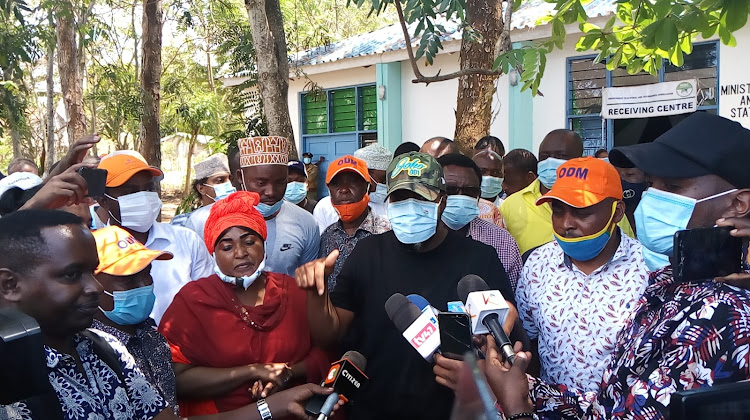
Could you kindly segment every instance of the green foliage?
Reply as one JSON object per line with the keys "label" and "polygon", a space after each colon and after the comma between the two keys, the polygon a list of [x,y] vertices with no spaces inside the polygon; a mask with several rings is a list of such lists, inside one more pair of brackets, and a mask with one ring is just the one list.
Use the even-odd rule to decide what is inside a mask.
{"label": "green foliage", "polygon": [[373,17],[369,11],[355,7],[349,7],[347,0],[280,0],[284,20],[288,51],[293,52],[301,51],[311,48],[325,45],[363,33],[369,32],[398,21],[392,10]]}
{"label": "green foliage", "polygon": [[[576,44],[576,51],[598,51],[597,62],[605,61],[609,71],[623,66],[631,75],[643,71],[654,74],[659,70],[663,59],[667,59],[676,66],[683,66],[684,55],[692,53],[693,41],[696,37],[709,38],[718,33],[721,42],[729,46],[736,46],[736,40],[733,34],[746,24],[750,10],[750,0],[704,0],[690,1],[668,0],[618,0],[616,14],[601,27],[590,23],[584,7],[586,0],[545,0],[555,4],[555,14],[551,19],[553,35],[550,39],[525,48],[525,54],[547,54],[555,48],[561,48],[567,36],[565,25],[578,23],[580,29],[583,33]],[[543,67],[530,68],[523,66],[524,73],[522,80],[526,79],[525,87],[537,87],[543,75]]]}
{"label": "green foliage", "polygon": [[[631,75],[643,71],[655,74],[661,65],[663,57],[679,67],[683,64],[685,54],[692,52],[692,42],[697,37],[709,38],[717,34],[723,44],[735,47],[736,40],[733,34],[747,23],[750,12],[750,0],[697,0],[693,1],[673,0],[618,0],[616,14],[601,27],[590,23],[584,6],[592,0],[544,0],[555,5],[554,15],[537,22],[551,24],[551,37],[504,53],[495,58],[494,67],[506,73],[515,68],[520,71],[523,90],[531,89],[533,94],[537,94],[545,68],[547,54],[562,48],[567,36],[566,25],[578,24],[583,33],[575,45],[578,51],[599,51],[596,61],[606,61],[609,70],[624,66]],[[424,57],[427,63],[431,63],[442,47],[439,36],[446,31],[438,22],[442,19],[459,21],[464,31],[473,31],[465,17],[466,3],[473,0],[347,0],[359,7],[369,8],[372,13],[381,13],[395,1],[401,2],[407,24],[417,23],[413,36],[420,39],[415,55],[417,59]],[[511,0],[513,7],[518,8],[525,0]]]}
{"label": "green foliage", "polygon": [[26,128],[25,111],[27,107],[27,92],[21,81],[24,75],[23,66],[33,61],[38,55],[37,46],[33,29],[26,23],[26,15],[30,14],[30,9],[24,0],[0,0],[0,18],[2,23],[0,27],[0,135],[3,135],[5,129],[12,127],[16,129]]}

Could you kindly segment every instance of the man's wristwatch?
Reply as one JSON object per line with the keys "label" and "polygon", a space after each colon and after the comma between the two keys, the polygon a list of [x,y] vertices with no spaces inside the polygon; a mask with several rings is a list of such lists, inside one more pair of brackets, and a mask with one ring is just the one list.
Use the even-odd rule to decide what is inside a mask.
{"label": "man's wristwatch", "polygon": [[261,420],[272,420],[272,417],[270,409],[268,405],[265,400],[266,399],[261,399],[257,401],[257,408],[261,416]]}

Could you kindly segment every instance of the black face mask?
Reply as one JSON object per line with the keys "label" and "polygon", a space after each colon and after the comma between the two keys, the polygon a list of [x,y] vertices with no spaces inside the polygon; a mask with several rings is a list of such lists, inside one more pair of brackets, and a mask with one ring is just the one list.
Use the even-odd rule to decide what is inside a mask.
{"label": "black face mask", "polygon": [[622,180],[623,197],[623,201],[625,204],[627,212],[633,212],[637,207],[641,199],[642,194],[648,187],[648,183],[632,183]]}

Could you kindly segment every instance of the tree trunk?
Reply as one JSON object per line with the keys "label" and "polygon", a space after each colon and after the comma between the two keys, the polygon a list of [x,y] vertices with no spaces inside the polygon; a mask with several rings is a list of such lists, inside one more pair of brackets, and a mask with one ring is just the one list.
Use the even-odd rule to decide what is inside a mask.
{"label": "tree trunk", "polygon": [[248,13],[254,47],[256,51],[258,67],[258,85],[268,129],[270,135],[283,136],[289,140],[290,158],[298,159],[289,111],[288,96],[289,67],[283,21],[279,0],[245,0],[245,5]]}
{"label": "tree trunk", "polygon": [[[460,77],[458,83],[456,114],[456,125],[454,139],[464,153],[471,151],[476,143],[480,138],[489,134],[492,108],[492,101],[495,90],[495,82],[499,76],[483,75],[474,74]],[[463,36],[460,55],[460,69],[474,68],[491,69],[495,58],[496,47],[504,26],[503,19],[502,1],[490,0],[468,0],[466,4],[467,18],[471,25],[482,37],[481,42],[473,42],[467,39],[466,31]]]}
{"label": "tree trunk", "polygon": [[162,32],[162,5],[161,0],[143,0],[142,39],[141,93],[142,109],[140,131],[140,151],[150,165],[161,167],[160,128],[160,91]]}
{"label": "tree trunk", "polygon": [[10,126],[10,132],[11,136],[14,159],[17,158],[23,157],[21,149],[21,135],[18,127],[16,123],[12,123]]}
{"label": "tree trunk", "polygon": [[62,95],[69,121],[67,126],[68,140],[71,145],[83,136],[86,132],[81,83],[78,72],[79,63],[71,3],[61,1],[56,13],[57,20],[56,27],[58,58],[58,71],[61,81]]}
{"label": "tree trunk", "polygon": [[197,130],[192,133],[189,141],[189,145],[187,157],[187,166],[184,185],[183,197],[187,197],[190,193],[191,185],[192,158],[197,141],[197,137],[199,133],[199,130]]}
{"label": "tree trunk", "polygon": [[[133,4],[131,10],[131,29],[133,33],[133,40],[134,44],[133,55],[133,60],[135,71],[135,77],[137,81],[140,76],[140,64],[138,58],[138,54],[139,42],[136,30],[135,19],[135,13],[136,7],[138,3],[137,0],[133,0]],[[143,19],[145,20],[145,16]]]}
{"label": "tree trunk", "polygon": [[[51,41],[47,50],[47,71],[46,86],[47,124],[45,168],[49,169],[55,161],[55,139],[54,120],[55,116],[54,97],[54,56],[55,46]],[[50,13],[49,20],[52,25],[52,17]]]}

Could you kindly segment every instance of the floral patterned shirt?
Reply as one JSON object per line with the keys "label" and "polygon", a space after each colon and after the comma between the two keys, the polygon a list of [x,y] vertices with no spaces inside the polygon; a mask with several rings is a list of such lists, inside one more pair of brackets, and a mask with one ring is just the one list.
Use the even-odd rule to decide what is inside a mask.
{"label": "floral patterned shirt", "polygon": [[[92,342],[80,334],[75,335],[73,339],[84,371],[79,370],[73,357],[45,346],[49,380],[59,400],[64,420],[102,420],[106,419],[127,420],[148,420],[157,416],[168,407],[167,403],[149,383],[137,367],[133,358],[119,341],[110,335],[100,331],[90,330],[102,337],[112,347],[119,357],[122,368],[123,384],[116,373],[95,353]],[[32,415],[23,402],[0,407],[0,419],[22,420],[32,419]]]}
{"label": "floral patterned shirt", "polygon": [[338,258],[335,263],[334,270],[328,280],[328,290],[332,291],[336,284],[337,277],[343,267],[344,263],[355,247],[359,240],[369,236],[383,233],[391,230],[390,224],[387,218],[376,215],[372,208],[367,208],[368,214],[352,236],[349,236],[344,229],[341,221],[339,220],[327,227],[323,232],[320,239],[320,245],[319,258],[325,257],[336,248],[340,253]]}
{"label": "floral patterned shirt", "polygon": [[648,284],[648,272],[641,253],[642,245],[637,241],[620,232],[620,243],[611,259],[605,264],[587,275],[578,269],[564,253],[555,240],[535,250],[525,264],[516,291],[517,308],[524,327],[530,338],[539,340],[538,352],[542,368],[541,378],[546,382],[562,384],[580,391],[594,391],[598,388],[604,371],[615,348],[615,336],[622,328]]}
{"label": "floral patterned shirt", "polygon": [[676,282],[669,267],[651,274],[650,283],[625,326],[617,335],[616,349],[606,369],[598,392],[576,393],[562,385],[550,385],[530,376],[530,395],[538,413],[549,418],[583,418],[590,419],[617,418],[640,419],[667,419],[670,399],[673,392],[740,381],[750,378],[750,291],[711,281],[695,282]]}

